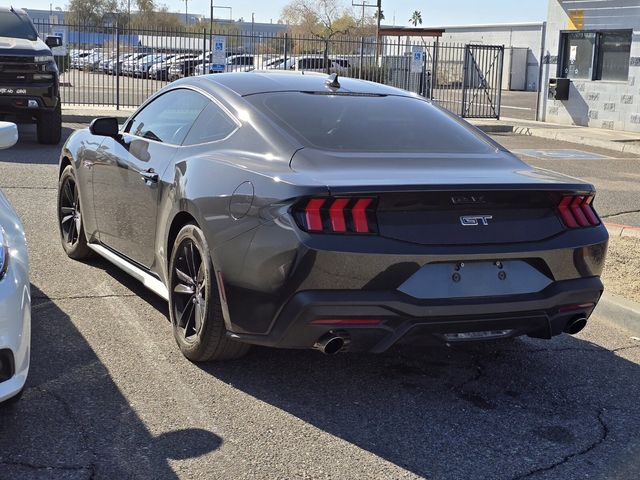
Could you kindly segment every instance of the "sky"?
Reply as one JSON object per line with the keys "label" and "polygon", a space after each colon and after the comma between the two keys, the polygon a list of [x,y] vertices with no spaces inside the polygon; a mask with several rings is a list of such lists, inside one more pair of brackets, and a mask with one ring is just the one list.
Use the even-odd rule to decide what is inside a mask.
{"label": "sky", "polygon": [[[547,0],[382,0],[385,23],[392,24],[395,15],[396,25],[407,25],[413,10],[422,12],[423,26],[432,26],[492,23],[534,22],[546,20]],[[278,20],[282,8],[289,0],[215,0],[214,5],[231,7],[234,20],[242,17],[246,20],[251,20],[251,14],[255,13],[256,22],[270,23]],[[28,0],[26,8],[49,9],[51,2],[53,7],[66,8],[67,0]],[[190,13],[199,13],[208,15],[210,0],[188,0],[188,9]],[[185,6],[184,0],[158,0],[167,5],[171,11],[184,12]],[[229,9],[216,9],[215,18],[229,18]],[[364,0],[367,3],[375,4],[377,0]],[[345,5],[351,4],[352,0],[344,0]],[[354,0],[357,3],[363,3],[363,0]],[[370,9],[371,15],[375,9]]]}

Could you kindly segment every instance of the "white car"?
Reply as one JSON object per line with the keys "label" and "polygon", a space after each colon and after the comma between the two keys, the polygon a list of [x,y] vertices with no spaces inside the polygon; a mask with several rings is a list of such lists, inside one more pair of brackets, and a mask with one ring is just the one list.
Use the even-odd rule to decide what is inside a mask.
{"label": "white car", "polygon": [[268,69],[306,71],[325,73],[327,72],[327,61],[329,64],[329,72],[344,75],[347,73],[350,66],[347,60],[330,58],[326,59],[322,56],[316,55],[306,55],[304,56],[296,56],[287,58],[285,63],[283,56],[279,59],[271,61],[266,67]]}
{"label": "white car", "polygon": [[[31,318],[31,304],[28,259],[24,229],[17,214],[4,195],[0,191],[0,403],[19,399],[27,378],[30,360]],[[18,136],[16,124],[0,121],[0,148],[9,148],[16,143]]]}

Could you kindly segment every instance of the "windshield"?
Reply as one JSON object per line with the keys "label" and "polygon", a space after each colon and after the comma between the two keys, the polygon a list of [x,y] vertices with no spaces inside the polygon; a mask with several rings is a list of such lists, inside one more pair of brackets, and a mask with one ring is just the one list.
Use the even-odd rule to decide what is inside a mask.
{"label": "windshield", "polygon": [[376,95],[289,92],[250,95],[245,98],[286,130],[293,133],[310,146],[327,150],[359,152],[438,153],[490,153],[494,147],[455,119],[452,115],[424,100],[411,97]]}
{"label": "windshield", "polygon": [[26,16],[10,11],[0,11],[0,36],[15,38],[25,39],[33,41],[37,40],[37,33],[30,21]]}

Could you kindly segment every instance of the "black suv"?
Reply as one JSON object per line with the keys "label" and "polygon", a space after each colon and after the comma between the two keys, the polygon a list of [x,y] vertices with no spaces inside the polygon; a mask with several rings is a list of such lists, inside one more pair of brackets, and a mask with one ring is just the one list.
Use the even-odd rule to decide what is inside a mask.
{"label": "black suv", "polygon": [[0,7],[0,119],[6,118],[19,122],[37,123],[37,135],[39,143],[48,144],[58,144],[61,137],[61,107],[58,69],[50,48],[61,45],[61,39],[57,37],[47,37],[46,43],[39,38],[36,29],[26,13],[19,9]]}

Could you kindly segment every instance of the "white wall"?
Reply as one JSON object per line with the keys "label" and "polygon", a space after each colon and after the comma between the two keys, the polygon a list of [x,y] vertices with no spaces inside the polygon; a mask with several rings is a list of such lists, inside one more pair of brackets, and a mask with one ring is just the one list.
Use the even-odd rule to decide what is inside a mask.
{"label": "white wall", "polygon": [[[541,95],[541,109],[547,122],[581,125],[617,130],[640,131],[640,0],[549,0],[548,23],[543,71],[544,80]],[[576,9],[582,10],[584,15],[584,30],[633,29],[633,35],[628,82],[608,81],[572,80],[568,101],[556,101],[547,99],[548,78],[556,77],[559,51],[560,32],[571,28],[570,12]]]}

